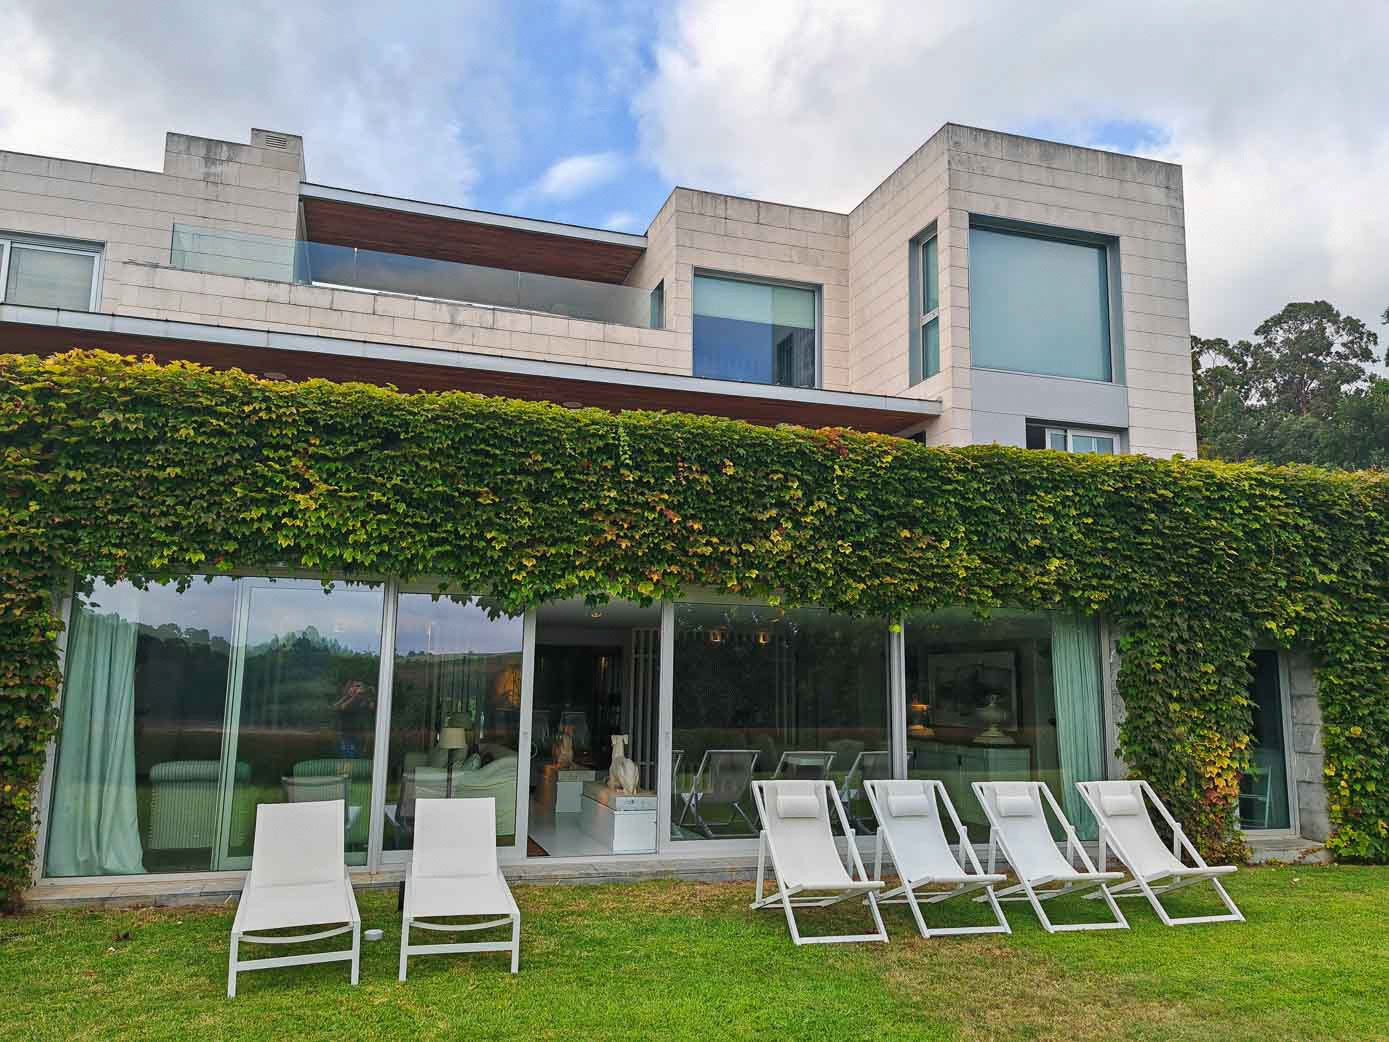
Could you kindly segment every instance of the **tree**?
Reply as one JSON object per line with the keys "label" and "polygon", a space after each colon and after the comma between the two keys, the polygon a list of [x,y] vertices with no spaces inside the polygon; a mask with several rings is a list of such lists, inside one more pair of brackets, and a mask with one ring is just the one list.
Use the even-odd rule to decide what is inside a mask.
{"label": "tree", "polygon": [[1354,391],[1343,399],[1331,421],[1324,429],[1321,441],[1321,461],[1327,465],[1356,469],[1375,467],[1389,470],[1389,379],[1375,378],[1368,388]]}
{"label": "tree", "polygon": [[[1341,461],[1362,458],[1365,454],[1352,449],[1351,441],[1366,434],[1363,424],[1375,418],[1380,399],[1369,390],[1382,381],[1367,369],[1377,358],[1378,335],[1358,319],[1342,313],[1325,301],[1291,303],[1256,327],[1254,340],[1191,339],[1198,434],[1202,456],[1238,460],[1250,459],[1279,463],[1299,462],[1338,466],[1358,465]],[[1330,429],[1336,423],[1334,446]]]}

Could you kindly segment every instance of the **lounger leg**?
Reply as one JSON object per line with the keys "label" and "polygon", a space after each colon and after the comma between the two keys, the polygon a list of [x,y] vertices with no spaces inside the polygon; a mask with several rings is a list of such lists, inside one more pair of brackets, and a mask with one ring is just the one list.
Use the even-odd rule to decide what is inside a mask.
{"label": "lounger leg", "polygon": [[910,884],[904,881],[903,888],[909,907],[916,922],[919,932],[924,939],[930,939],[931,934],[926,924],[913,888]]}
{"label": "lounger leg", "polygon": [[883,843],[883,836],[882,831],[880,828],[876,834],[875,845],[874,870],[871,878],[876,881],[881,881],[882,877]]}
{"label": "lounger leg", "polygon": [[1229,895],[1219,879],[1212,879],[1213,884],[1222,901],[1235,920],[1241,922],[1245,921],[1244,917]]}
{"label": "lounger leg", "polygon": [[985,887],[985,894],[990,905],[996,917],[998,924],[1004,933],[1011,934],[1011,927],[1005,917],[1000,904],[992,886]]}
{"label": "lounger leg", "polygon": [[1104,900],[1114,917],[1116,921],[1122,928],[1127,929],[1128,927],[1127,921],[1110,891],[1107,885],[1102,884],[1100,888],[1102,892]]}
{"label": "lounger leg", "polygon": [[877,929],[877,933],[884,943],[888,943],[888,936],[878,908],[877,896],[874,892],[869,892],[868,897],[868,902],[873,919]]}
{"label": "lounger leg", "polygon": [[411,919],[405,916],[402,920],[402,928],[399,959],[398,980],[404,982],[407,978],[407,964]]}
{"label": "lounger leg", "polygon": [[762,832],[759,836],[758,859],[754,908],[760,905],[764,899],[765,873],[766,841],[766,834]]}
{"label": "lounger leg", "polygon": [[512,916],[512,946],[511,973],[516,974],[519,970],[520,920],[519,914]]}
{"label": "lounger leg", "polygon": [[359,984],[360,954],[360,938],[361,928],[359,922],[352,925],[351,985],[355,986]]}
{"label": "lounger leg", "polygon": [[800,946],[802,942],[796,922],[790,897],[780,879],[776,881],[788,926],[794,945]]}
{"label": "lounger leg", "polygon": [[236,994],[237,966],[240,934],[232,933],[230,943],[227,990],[228,998],[234,998]]}
{"label": "lounger leg", "polygon": [[1057,932],[1045,911],[1040,900],[1029,883],[1023,880],[1022,884],[1024,891],[1040,922],[1046,932],[1051,933]]}

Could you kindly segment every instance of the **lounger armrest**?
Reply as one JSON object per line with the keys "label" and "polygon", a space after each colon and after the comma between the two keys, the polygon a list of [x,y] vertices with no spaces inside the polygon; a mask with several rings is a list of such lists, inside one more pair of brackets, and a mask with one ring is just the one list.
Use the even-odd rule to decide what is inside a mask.
{"label": "lounger armrest", "polygon": [[355,896],[355,892],[351,880],[350,872],[344,866],[344,883],[346,894],[347,903],[350,911],[350,917],[349,922],[355,926],[360,925],[360,916]]}

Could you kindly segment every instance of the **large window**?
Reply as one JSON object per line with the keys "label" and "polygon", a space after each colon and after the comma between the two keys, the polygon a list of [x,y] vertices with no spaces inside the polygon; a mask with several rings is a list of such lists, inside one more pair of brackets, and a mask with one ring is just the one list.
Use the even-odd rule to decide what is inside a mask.
{"label": "large window", "polygon": [[757,818],[749,787],[753,778],[822,778],[835,780],[860,831],[875,828],[863,788],[864,778],[891,777],[886,644],[888,627],[882,619],[852,619],[813,609],[784,610],[768,606],[683,603],[676,606],[673,700],[673,839],[682,840],[755,837]]}
{"label": "large window", "polygon": [[817,354],[817,295],[814,289],[696,275],[694,281],[693,331],[694,375],[700,377],[811,388],[816,384]]}
{"label": "large window", "polygon": [[249,863],[257,804],[330,799],[344,800],[348,862],[364,864],[367,845],[382,607],[381,589],[340,583],[327,592],[318,581],[221,577],[195,582],[182,592],[172,585],[95,584],[76,599],[66,656],[61,734],[48,830],[47,872],[54,877],[243,868]]}
{"label": "large window", "polygon": [[516,831],[523,618],[497,613],[481,602],[464,597],[442,597],[426,592],[401,592],[397,606],[383,846],[385,850],[411,849],[417,799],[490,797],[495,800],[497,834],[502,845],[512,845]]}
{"label": "large window", "polygon": [[0,302],[23,305],[89,311],[95,307],[96,286],[95,281],[99,251],[95,248],[51,242],[0,237]]}
{"label": "large window", "polygon": [[1104,244],[1043,237],[976,225],[970,229],[970,327],[972,358],[974,367],[1103,381],[1113,380],[1108,252]]}
{"label": "large window", "polygon": [[985,621],[964,610],[949,610],[908,619],[905,626],[908,771],[911,777],[941,780],[976,842],[987,840],[985,817],[970,787],[973,781],[1045,781],[1082,834],[1094,828],[1073,783],[1102,778],[1104,761],[1098,624],[1093,619],[998,609]]}

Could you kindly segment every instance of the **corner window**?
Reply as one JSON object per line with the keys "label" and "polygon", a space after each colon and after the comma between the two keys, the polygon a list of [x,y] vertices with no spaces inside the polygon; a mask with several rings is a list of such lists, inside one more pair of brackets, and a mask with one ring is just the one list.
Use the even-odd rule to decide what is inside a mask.
{"label": "corner window", "polygon": [[913,304],[914,320],[913,333],[909,347],[909,385],[914,385],[940,371],[939,272],[938,239],[933,229],[913,243],[914,274],[913,279]]}
{"label": "corner window", "polygon": [[1113,432],[1090,431],[1028,423],[1026,430],[1026,447],[1030,449],[1048,449],[1058,451],[1080,453],[1113,454],[1118,453],[1118,435]]}
{"label": "corner window", "polygon": [[976,225],[970,229],[970,329],[973,367],[1110,382],[1114,377],[1111,337],[1108,245],[1101,242],[1049,237]]}
{"label": "corner window", "polygon": [[815,289],[698,275],[694,278],[693,373],[698,377],[798,387],[815,387],[817,362],[816,295]]}
{"label": "corner window", "polygon": [[95,310],[96,302],[96,275],[99,250],[89,247],[0,237],[0,302],[12,304],[83,311]]}

